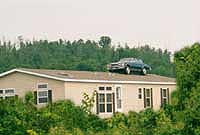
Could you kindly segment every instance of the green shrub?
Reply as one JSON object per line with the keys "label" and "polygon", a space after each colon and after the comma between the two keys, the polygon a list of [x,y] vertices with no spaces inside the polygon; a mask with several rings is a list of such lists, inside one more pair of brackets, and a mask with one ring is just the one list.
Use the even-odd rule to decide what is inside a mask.
{"label": "green shrub", "polygon": [[82,130],[86,131],[87,129],[87,113],[86,113],[78,106],[74,106],[76,105],[72,102],[68,100],[63,100],[65,101],[60,101],[53,103],[49,105],[45,108],[47,112],[50,112],[60,117],[60,124],[62,124],[67,130],[71,131],[75,128],[80,128]]}

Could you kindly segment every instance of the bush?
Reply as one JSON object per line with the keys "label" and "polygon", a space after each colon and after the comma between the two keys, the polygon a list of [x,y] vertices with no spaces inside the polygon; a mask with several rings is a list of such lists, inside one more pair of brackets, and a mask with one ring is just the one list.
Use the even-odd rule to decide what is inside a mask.
{"label": "bush", "polygon": [[45,111],[50,112],[60,117],[60,124],[62,124],[67,130],[71,131],[75,128],[80,128],[82,130],[86,131],[87,129],[87,113],[84,112],[79,106],[75,106],[74,103],[68,100],[64,100],[66,101],[59,101],[52,104],[49,104],[45,109]]}

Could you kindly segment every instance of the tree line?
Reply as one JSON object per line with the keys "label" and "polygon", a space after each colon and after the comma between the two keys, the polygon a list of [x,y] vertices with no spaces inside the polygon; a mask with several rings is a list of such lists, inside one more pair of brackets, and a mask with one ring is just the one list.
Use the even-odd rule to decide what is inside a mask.
{"label": "tree line", "polygon": [[9,42],[0,42],[0,72],[3,72],[13,68],[23,67],[24,68],[37,68],[50,69],[73,70],[101,71],[107,71],[106,66],[108,63],[117,61],[122,58],[127,57],[133,57],[141,59],[152,67],[151,73],[171,77],[175,77],[175,71],[174,64],[170,62],[170,57],[171,53],[167,50],[157,49],[153,48],[148,45],[142,46],[135,46],[131,48],[127,45],[123,47],[119,45],[111,45],[111,38],[104,36],[102,36],[99,41],[95,41],[87,40],[85,41],[81,39],[76,41],[69,41],[61,39],[57,41],[40,40],[32,41],[20,41],[19,45]]}

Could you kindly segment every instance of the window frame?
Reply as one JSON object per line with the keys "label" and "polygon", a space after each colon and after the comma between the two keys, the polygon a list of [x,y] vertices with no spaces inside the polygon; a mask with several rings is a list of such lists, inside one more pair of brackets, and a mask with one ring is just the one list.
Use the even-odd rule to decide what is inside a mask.
{"label": "window frame", "polygon": [[[0,89],[1,90],[4,92],[1,94],[0,93],[0,97],[3,97],[1,98],[6,99],[6,97],[15,97],[16,92],[15,88],[8,88],[4,89]],[[6,90],[13,90],[13,93],[6,93]]]}
{"label": "window frame", "polygon": [[[99,94],[98,99],[98,107],[97,105],[99,112],[99,114],[113,114],[114,109],[113,106],[114,108],[113,103],[113,87],[111,86],[100,85],[99,87],[98,85],[98,96]],[[110,112],[107,111],[107,104],[111,104],[112,108],[112,111]],[[107,94],[111,94],[111,102],[107,102]],[[103,94],[104,96],[104,102],[100,102],[100,94]],[[103,112],[100,111],[100,105],[101,105],[104,104],[104,107],[105,111]],[[100,87],[104,87],[104,90],[99,90]],[[107,90],[107,87],[111,87],[111,90]]]}
{"label": "window frame", "polygon": [[[49,89],[48,84],[49,83],[37,83],[37,100],[37,104],[47,104],[48,102],[48,97],[49,99],[48,94],[48,87]],[[39,92],[46,92],[47,94],[47,96],[41,96],[40,97]],[[46,98],[47,100],[47,102],[41,103],[40,100],[42,98]],[[47,88],[39,88],[38,86],[40,85],[44,85],[45,84],[47,85]]]}
{"label": "window frame", "polygon": [[[106,95],[105,98],[106,96],[105,104],[106,108],[105,109],[106,113],[113,113],[113,93],[108,93],[104,94]],[[108,105],[111,105],[111,111],[108,112]],[[108,94],[110,95],[110,101],[108,101]]]}
{"label": "window frame", "polygon": [[[143,88],[143,92],[144,94],[143,95],[144,99],[143,97],[144,101],[144,105],[145,103],[144,107],[145,109],[149,108],[153,108],[153,100],[152,102],[153,98],[153,88]],[[147,106],[147,100],[151,101],[150,102],[149,106]],[[149,90],[149,95],[147,98],[147,90]],[[151,93],[151,91],[152,91],[152,92]]]}
{"label": "window frame", "polygon": [[[105,97],[106,99],[105,94],[101,93],[99,93],[99,99],[98,98],[99,102],[98,100],[99,106],[98,106],[99,108],[99,113],[103,113],[107,112],[106,111],[105,104],[106,104],[106,100]],[[100,106],[103,105],[104,107],[104,111],[102,112],[101,111],[100,107],[101,108]],[[103,95],[104,99],[104,101],[101,101],[101,96],[100,95]]]}
{"label": "window frame", "polygon": [[[161,100],[160,104],[161,102],[161,107],[165,105],[165,104],[169,104],[169,97],[170,99],[169,95],[170,97],[169,92],[169,88],[165,88],[167,87],[163,88],[160,88],[161,92],[161,93],[160,97],[162,95]],[[164,96],[163,92],[164,94],[163,90],[166,90],[166,97],[164,97]],[[166,101],[166,103],[164,103],[164,98]]]}
{"label": "window frame", "polygon": [[[122,101],[123,103],[122,94],[123,96],[122,90],[123,92],[122,87],[122,85],[115,85],[115,93],[116,97],[115,95],[115,101],[116,111],[118,112],[122,112],[123,108]],[[120,88],[120,95],[119,93],[120,96],[118,100],[117,97],[118,99],[117,95],[118,97],[117,92],[117,88]],[[118,101],[122,102],[121,103],[121,108],[118,108]]]}
{"label": "window frame", "polygon": [[[107,91],[112,91],[112,88],[111,86],[106,86],[105,89]],[[111,88],[111,89],[107,89],[110,88]]]}
{"label": "window frame", "polygon": [[[48,89],[48,83],[37,83],[37,90],[38,89]],[[39,88],[38,86],[41,85],[47,85],[47,88]]]}
{"label": "window frame", "polygon": [[[143,99],[142,92],[143,94],[143,89],[142,88],[138,88],[138,98],[139,100]],[[140,90],[141,90],[141,91],[140,92]]]}
{"label": "window frame", "polygon": [[[105,87],[106,86],[99,86],[98,89],[98,91],[102,91],[100,92],[105,91]],[[104,89],[100,89],[100,88],[104,88]]]}
{"label": "window frame", "polygon": [[1,92],[2,90],[2,93],[0,93],[0,97],[3,97],[4,93],[4,89],[0,89]]}

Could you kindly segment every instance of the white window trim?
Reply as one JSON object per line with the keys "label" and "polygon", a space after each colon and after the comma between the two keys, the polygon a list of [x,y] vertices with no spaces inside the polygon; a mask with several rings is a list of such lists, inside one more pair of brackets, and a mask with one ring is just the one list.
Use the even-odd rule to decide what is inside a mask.
{"label": "white window trim", "polygon": [[[48,83],[37,83],[37,90],[46,89],[48,90],[49,86],[48,88]],[[39,85],[47,85],[47,88],[38,88]]]}
{"label": "white window trim", "polygon": [[[7,88],[5,89],[0,89],[1,90],[3,90],[3,94],[0,94],[0,97],[3,97],[4,100],[6,97],[14,97],[16,93],[16,92],[15,88]],[[11,90],[9,89],[14,90],[14,93],[12,94],[6,94],[5,91],[7,90]]]}
{"label": "white window trim", "polygon": [[[112,96],[113,93],[113,86],[111,85],[98,85],[97,88],[98,94],[104,94],[105,96],[105,112],[100,112],[100,106],[96,106],[99,107],[99,112],[100,116],[102,114],[113,114],[113,100],[112,103],[112,112],[107,112],[107,95],[105,94],[111,94]],[[112,89],[112,90],[106,90],[106,87],[111,87]],[[99,90],[99,87],[104,87],[104,90]]]}
{"label": "white window trim", "polygon": [[[123,112],[123,92],[122,85],[115,85],[115,93],[114,91],[115,95],[115,108],[116,112]],[[117,98],[116,93],[117,95],[116,90],[117,87],[120,87],[121,89],[121,108],[119,108],[121,109],[117,108]]]}
{"label": "white window trim", "polygon": [[[99,102],[98,100],[99,104],[98,103],[99,107],[98,105],[99,108],[99,113],[105,113],[106,111],[106,94],[104,93],[99,93],[99,100],[98,98]],[[100,112],[100,104],[104,104],[105,110],[105,112]],[[100,102],[100,94],[103,94],[104,96],[104,102]]]}
{"label": "white window trim", "polygon": [[[106,94],[105,98],[105,102],[106,100],[105,105],[105,110],[106,108],[105,112],[108,113],[113,113],[114,109],[113,108],[114,107],[113,104],[113,96],[112,98],[113,94],[114,93],[106,93],[105,96]],[[112,108],[112,110],[111,112],[107,112],[107,105],[110,104],[111,104]],[[107,94],[110,94],[111,96],[111,102],[108,102],[107,99]]]}
{"label": "white window trim", "polygon": [[[145,92],[146,104],[146,108],[151,108],[152,103],[151,98],[152,94],[151,96],[151,89],[145,89],[146,94]],[[147,99],[149,99],[150,103],[148,107],[147,105]],[[149,90],[149,97],[147,97],[147,90]]]}
{"label": "white window trim", "polygon": [[[153,94],[153,88],[152,87],[149,87],[145,88],[143,88],[143,92],[144,94],[144,89],[145,89],[145,99],[143,98],[143,102],[144,100],[149,99],[150,99],[150,106],[148,106],[146,105],[145,109],[150,108],[152,108],[150,107],[154,105],[152,104]],[[150,91],[150,97],[147,97],[146,94],[147,96],[146,90],[149,89]],[[152,95],[151,92],[151,88],[152,90]],[[144,97],[144,95],[142,96]],[[152,96],[152,100],[151,98]],[[147,101],[145,101],[145,102],[146,102]]]}
{"label": "white window trim", "polygon": [[[143,96],[144,98],[143,92],[143,88],[142,87],[138,87],[137,92],[137,98],[138,100],[142,100],[144,99]],[[139,98],[140,93],[141,94],[141,99]],[[139,94],[139,89],[141,89],[141,93],[140,92]]]}
{"label": "white window trim", "polygon": [[[165,88],[161,87],[159,88],[162,89],[162,97],[160,98],[165,99],[166,99],[168,103],[169,103],[168,99],[169,98],[170,98],[170,90],[168,87],[163,87]],[[166,95],[167,97],[163,97],[163,89],[165,89],[166,91]],[[169,97],[167,94],[167,89],[169,89]],[[163,101],[160,102],[162,106],[162,104],[161,102]]]}
{"label": "white window trim", "polygon": [[[49,99],[48,95],[48,91],[49,87],[48,88],[48,83],[37,83],[37,104],[44,105],[42,104],[47,104],[48,102],[48,97]],[[42,92],[43,91],[47,92],[47,96],[41,97],[39,97],[39,92]],[[39,98],[47,98],[47,102],[45,103],[41,103],[39,102]],[[39,85],[43,85],[46,84],[47,86],[47,88],[38,88]]]}

